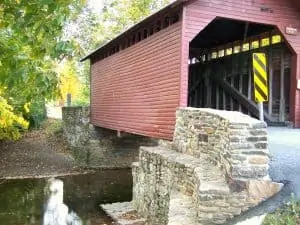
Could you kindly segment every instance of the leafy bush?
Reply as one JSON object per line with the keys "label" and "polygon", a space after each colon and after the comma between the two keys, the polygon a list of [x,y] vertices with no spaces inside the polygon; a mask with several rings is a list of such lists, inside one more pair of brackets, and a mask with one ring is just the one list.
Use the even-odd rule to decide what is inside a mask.
{"label": "leafy bush", "polygon": [[286,204],[283,208],[279,209],[273,213],[268,215],[267,216],[264,221],[263,225],[299,225],[300,223],[300,201],[295,200],[294,196],[292,194],[291,201],[287,204]]}
{"label": "leafy bush", "polygon": [[54,119],[48,119],[43,122],[42,127],[43,131],[45,132],[47,136],[57,136],[62,135],[63,130],[62,125],[62,120]]}
{"label": "leafy bush", "polygon": [[20,116],[16,115],[13,111],[13,107],[8,104],[6,100],[2,97],[0,95],[0,140],[5,140],[9,139],[16,140],[20,138],[21,137],[21,133],[19,133],[23,130],[27,130],[29,123]]}
{"label": "leafy bush", "polygon": [[25,116],[29,122],[29,124],[30,128],[34,128],[35,129],[40,128],[40,127],[42,123],[46,118],[46,112],[45,101],[41,100],[36,100],[36,101],[30,104],[28,113]]}

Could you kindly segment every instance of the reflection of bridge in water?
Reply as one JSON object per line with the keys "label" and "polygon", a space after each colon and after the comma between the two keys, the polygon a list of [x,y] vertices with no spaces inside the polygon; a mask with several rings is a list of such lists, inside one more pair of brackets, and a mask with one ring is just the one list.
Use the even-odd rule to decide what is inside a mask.
{"label": "reflection of bridge in water", "polygon": [[[104,170],[81,174],[61,176],[57,177],[63,181],[64,191],[64,202],[71,210],[75,211],[82,220],[84,224],[111,224],[111,220],[104,212],[99,209],[99,204],[120,201],[127,201],[131,199],[132,193],[132,180],[131,171],[127,169],[121,170]],[[2,179],[0,181],[0,225],[5,221],[5,225],[39,225],[43,224],[44,205],[47,198],[45,194],[45,187],[48,179],[41,178],[37,179]]]}
{"label": "reflection of bridge in water", "polygon": [[63,189],[63,181],[56,179],[50,179],[47,186],[46,187],[46,191],[49,196],[47,200],[43,219],[43,225],[82,225],[82,221],[81,220],[75,212],[69,210],[68,206],[64,204],[63,199],[64,190]]}

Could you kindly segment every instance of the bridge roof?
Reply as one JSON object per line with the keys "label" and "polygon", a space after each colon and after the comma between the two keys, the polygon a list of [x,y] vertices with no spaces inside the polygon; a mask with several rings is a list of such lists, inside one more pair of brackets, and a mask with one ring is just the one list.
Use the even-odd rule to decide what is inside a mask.
{"label": "bridge roof", "polygon": [[[139,22],[135,24],[126,30],[122,32],[111,40],[108,41],[102,45],[91,52],[79,61],[85,61],[85,60],[90,58],[102,49],[108,46],[114,42],[116,42],[128,34],[141,27],[153,19],[157,16],[163,13],[168,11],[173,8],[185,2],[188,2],[193,0],[176,0],[174,1],[165,7],[147,17],[143,19]],[[298,0],[290,0],[295,6],[299,12],[300,14],[300,1]],[[286,0],[282,0],[282,2],[286,3]]]}
{"label": "bridge roof", "polygon": [[141,27],[149,21],[150,21],[160,14],[165,12],[179,5],[184,2],[191,1],[189,0],[178,0],[174,1],[165,7],[145,18],[140,21],[121,33],[111,40],[110,40],[93,51],[80,60],[83,61],[84,61],[92,56],[100,50],[105,47],[118,40],[135,30]]}

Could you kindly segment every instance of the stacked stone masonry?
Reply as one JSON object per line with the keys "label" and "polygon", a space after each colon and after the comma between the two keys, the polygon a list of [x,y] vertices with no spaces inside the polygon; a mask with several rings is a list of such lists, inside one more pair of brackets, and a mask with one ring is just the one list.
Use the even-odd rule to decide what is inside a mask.
{"label": "stacked stone masonry", "polygon": [[62,109],[63,121],[63,132],[72,150],[77,163],[79,165],[83,167],[94,168],[129,168],[134,161],[138,160],[139,148],[141,146],[157,146],[159,141],[136,135],[126,134],[121,134],[121,137],[116,134],[118,132],[107,129],[96,127],[90,124],[90,107],[65,107]]}
{"label": "stacked stone masonry", "polygon": [[179,217],[188,219],[189,223],[203,225],[222,224],[252,207],[260,203],[280,191],[282,185],[271,181],[268,174],[269,153],[267,147],[267,137],[266,124],[250,117],[237,112],[220,111],[211,109],[182,108],[178,110],[177,115],[176,127],[174,133],[173,147],[169,148],[165,146],[155,147],[140,147],[139,162],[133,164],[133,200],[131,204],[140,216],[146,219],[148,225],[176,225],[183,224]]}

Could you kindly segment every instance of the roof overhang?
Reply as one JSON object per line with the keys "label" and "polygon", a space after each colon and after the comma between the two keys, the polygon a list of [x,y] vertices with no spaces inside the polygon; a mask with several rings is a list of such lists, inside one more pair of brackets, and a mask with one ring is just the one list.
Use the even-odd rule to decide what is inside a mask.
{"label": "roof overhang", "polygon": [[[138,23],[134,25],[125,31],[116,36],[115,38],[107,42],[88,54],[80,60],[82,62],[90,58],[102,49],[103,49],[108,46],[114,42],[115,42],[122,38],[128,34],[138,29],[148,22],[149,21],[150,21],[161,13],[162,13],[181,4],[185,2],[192,1],[190,0],[176,0],[174,1],[162,9],[158,11],[147,17]],[[295,7],[300,13],[300,0],[291,0],[291,1]],[[287,0],[282,0],[285,1]]]}
{"label": "roof overhang", "polygon": [[127,35],[127,34],[132,32],[138,29],[144,25],[146,23],[154,18],[161,13],[166,11],[179,5],[182,3],[189,1],[190,0],[176,0],[160,10],[143,19],[143,20],[136,24],[131,27],[125,31],[116,36],[115,38],[107,42],[91,52],[80,60],[80,62],[82,62],[90,58],[94,55],[99,51],[104,48],[116,41]]}

